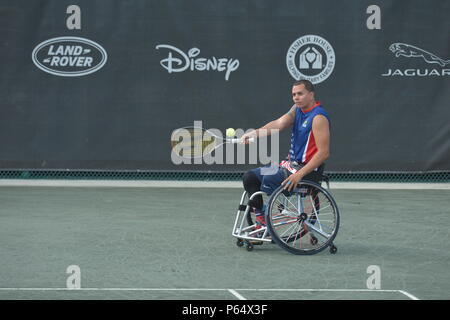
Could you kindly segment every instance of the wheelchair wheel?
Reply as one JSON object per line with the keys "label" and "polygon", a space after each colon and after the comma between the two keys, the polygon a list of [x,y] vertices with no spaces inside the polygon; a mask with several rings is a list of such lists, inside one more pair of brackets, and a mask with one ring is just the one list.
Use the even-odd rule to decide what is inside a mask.
{"label": "wheelchair wheel", "polygon": [[304,180],[300,182],[294,190],[290,192],[284,191],[281,186],[273,193],[269,201],[266,222],[273,241],[290,253],[301,255],[308,255],[317,253],[328,247],[333,245],[333,241],[337,234],[339,226],[339,211],[334,199],[329,192],[316,183]]}

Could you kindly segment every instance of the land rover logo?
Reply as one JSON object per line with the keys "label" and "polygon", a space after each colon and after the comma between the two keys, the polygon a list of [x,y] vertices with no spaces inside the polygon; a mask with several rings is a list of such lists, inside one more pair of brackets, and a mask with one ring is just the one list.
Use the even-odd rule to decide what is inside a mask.
{"label": "land rover logo", "polygon": [[297,80],[304,79],[308,80],[315,84],[319,83],[327,79],[333,71],[335,64],[335,55],[334,50],[327,40],[319,36],[313,35],[306,35],[299,38],[293,42],[288,50],[286,58],[286,62],[288,70],[292,77]]}
{"label": "land rover logo", "polygon": [[57,37],[45,41],[36,46],[32,53],[32,59],[35,65],[40,69],[48,73],[59,76],[73,77],[86,75],[97,71],[104,66],[107,60],[107,54],[103,47],[93,41],[78,37]]}

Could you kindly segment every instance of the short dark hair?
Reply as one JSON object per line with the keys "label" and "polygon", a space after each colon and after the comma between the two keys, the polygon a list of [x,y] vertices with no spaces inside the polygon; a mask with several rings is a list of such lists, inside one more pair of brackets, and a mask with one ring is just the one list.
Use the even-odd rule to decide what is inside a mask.
{"label": "short dark hair", "polygon": [[307,91],[311,92],[315,92],[315,89],[313,84],[309,80],[303,79],[302,80],[296,81],[293,85],[293,86],[297,86],[303,84],[305,87]]}

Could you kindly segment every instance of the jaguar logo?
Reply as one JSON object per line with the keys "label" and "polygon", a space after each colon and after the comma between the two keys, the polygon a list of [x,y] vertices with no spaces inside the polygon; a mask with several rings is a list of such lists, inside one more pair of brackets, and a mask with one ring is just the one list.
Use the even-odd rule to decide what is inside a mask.
{"label": "jaguar logo", "polygon": [[[450,68],[443,68],[450,64],[450,60],[445,60],[439,57],[434,54],[417,47],[403,43],[394,43],[389,46],[389,49],[397,58],[401,56],[408,58],[421,58],[428,64],[434,64],[435,67],[424,68],[419,66],[412,66],[408,62],[408,68],[401,68],[389,69],[380,76],[387,77],[446,77],[450,76]],[[405,63],[401,64],[405,66]]]}
{"label": "jaguar logo", "polygon": [[417,47],[410,45],[402,43],[393,43],[388,49],[393,52],[396,57],[402,56],[407,57],[417,57],[422,58],[428,63],[434,63],[438,64],[442,67],[446,66],[446,65],[450,64],[450,60],[444,60],[433,54]]}

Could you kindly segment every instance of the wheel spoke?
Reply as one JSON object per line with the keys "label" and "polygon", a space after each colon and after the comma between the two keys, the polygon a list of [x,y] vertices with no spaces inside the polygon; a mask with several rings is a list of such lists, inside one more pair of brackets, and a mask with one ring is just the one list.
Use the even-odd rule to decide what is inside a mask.
{"label": "wheel spoke", "polygon": [[331,244],[336,235],[339,222],[339,214],[335,203],[330,194],[323,188],[309,182],[303,181],[299,188],[295,189],[289,196],[285,195],[281,187],[275,191],[271,198],[268,211],[269,219],[268,218],[269,229],[272,234],[272,239],[283,248],[290,252],[298,254],[310,254],[318,252],[322,250]]}

